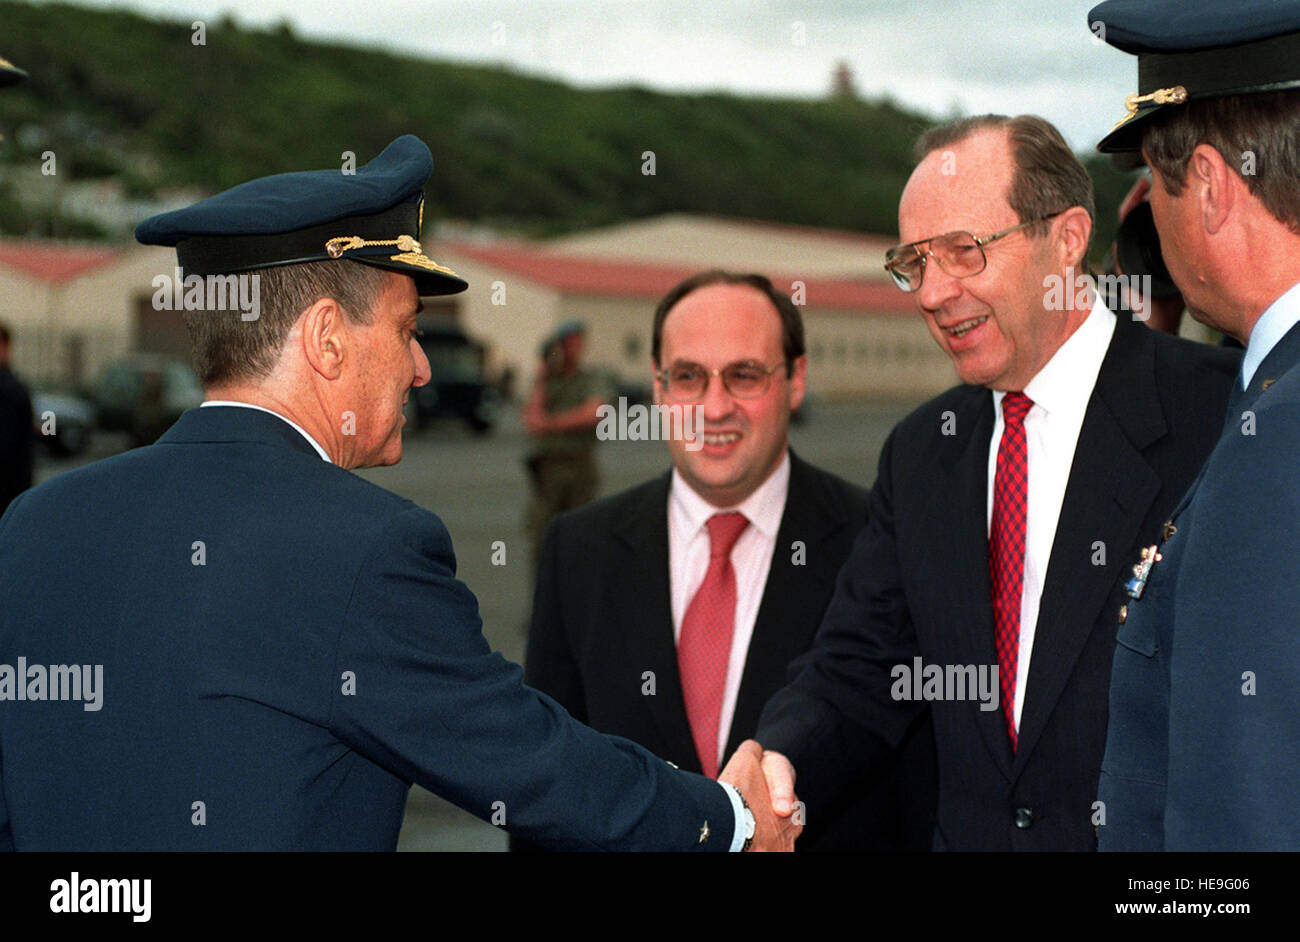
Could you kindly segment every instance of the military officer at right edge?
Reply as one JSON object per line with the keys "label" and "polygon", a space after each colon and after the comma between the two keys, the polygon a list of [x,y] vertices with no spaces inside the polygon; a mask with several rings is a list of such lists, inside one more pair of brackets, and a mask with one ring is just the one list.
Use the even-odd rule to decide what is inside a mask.
{"label": "military officer at right edge", "polygon": [[1146,0],[1107,0],[1089,13],[1089,27],[1109,43],[1138,56],[1139,94],[1128,98],[1128,114],[1098,146],[1102,152],[1140,152],[1152,172],[1151,205],[1166,262],[1194,317],[1246,344],[1246,352],[1221,439],[1156,543],[1135,566],[1118,632],[1110,694],[1108,737],[1099,786],[1099,850],[1300,850],[1300,406],[1300,0]]}

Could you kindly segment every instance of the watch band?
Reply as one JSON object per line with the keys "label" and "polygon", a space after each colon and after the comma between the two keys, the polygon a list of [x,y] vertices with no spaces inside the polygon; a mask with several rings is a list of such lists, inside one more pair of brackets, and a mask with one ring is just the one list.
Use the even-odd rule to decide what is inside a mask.
{"label": "watch band", "polygon": [[741,852],[749,851],[756,831],[756,822],[751,809],[742,792],[737,787],[736,792],[739,797],[743,808],[744,820],[746,830],[744,843],[741,849]]}

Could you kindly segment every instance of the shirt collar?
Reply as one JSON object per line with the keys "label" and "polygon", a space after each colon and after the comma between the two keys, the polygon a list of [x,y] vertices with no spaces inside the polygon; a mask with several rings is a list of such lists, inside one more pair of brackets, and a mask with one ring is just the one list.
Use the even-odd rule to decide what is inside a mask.
{"label": "shirt collar", "polygon": [[202,402],[200,407],[217,406],[239,407],[252,409],[264,412],[279,418],[288,424],[304,437],[320,456],[323,460],[332,463],[330,457],[318,442],[298,424],[285,416],[279,413],[261,406],[249,403],[229,400],[210,400]]}
{"label": "shirt collar", "polygon": [[[1103,360],[1109,347],[1116,324],[1116,317],[1105,305],[1098,294],[1094,291],[1094,303],[1085,320],[1026,385],[1023,391],[1035,405],[1048,413],[1084,413]],[[994,404],[999,413],[1004,391],[994,391]]]}
{"label": "shirt collar", "polygon": [[1264,312],[1251,330],[1242,363],[1242,389],[1248,388],[1256,371],[1279,341],[1300,321],[1300,283],[1297,283],[1275,300]]}
{"label": "shirt collar", "polygon": [[788,448],[773,472],[751,495],[735,507],[721,508],[713,506],[690,487],[677,469],[673,469],[669,500],[675,502],[687,520],[688,532],[692,536],[705,527],[708,519],[715,514],[731,511],[739,511],[748,519],[750,524],[768,538],[775,539],[784,511],[790,475],[790,459]]}

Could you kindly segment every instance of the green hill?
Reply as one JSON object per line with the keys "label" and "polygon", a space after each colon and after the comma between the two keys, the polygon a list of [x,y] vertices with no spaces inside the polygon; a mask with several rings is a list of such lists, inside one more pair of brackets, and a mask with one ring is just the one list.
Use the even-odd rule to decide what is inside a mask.
{"label": "green hill", "polygon": [[[400,133],[414,132],[429,144],[436,162],[425,214],[502,223],[538,233],[557,232],[672,211],[711,213],[883,233],[895,231],[897,198],[911,168],[911,141],[930,122],[891,104],[844,99],[808,100],[661,93],[638,88],[583,90],[499,68],[463,65],[301,40],[286,26],[272,31],[247,30],[229,19],[205,22],[206,45],[193,45],[191,24],[60,4],[35,6],[2,0],[0,53],[30,71],[33,80],[0,95],[0,162],[36,164],[42,151],[54,150],[68,179],[117,176],[133,195],[147,196],[170,185],[197,185],[215,190],[266,173],[338,165],[347,150],[362,164]],[[1127,183],[1099,162],[1099,215],[1107,222]],[[0,229],[39,233],[40,220],[23,219],[0,192]],[[654,152],[655,175],[642,173],[645,151]]]}

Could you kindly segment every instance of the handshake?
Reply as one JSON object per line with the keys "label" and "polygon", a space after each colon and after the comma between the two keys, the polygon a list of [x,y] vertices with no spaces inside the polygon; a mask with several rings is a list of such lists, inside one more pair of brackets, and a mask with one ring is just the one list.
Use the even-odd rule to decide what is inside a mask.
{"label": "handshake", "polygon": [[745,798],[755,819],[755,830],[749,850],[754,851],[793,851],[795,841],[803,830],[804,811],[794,792],[795,771],[787,758],[778,752],[764,750],[759,743],[751,739],[743,742],[719,775],[719,780],[737,788]]}

